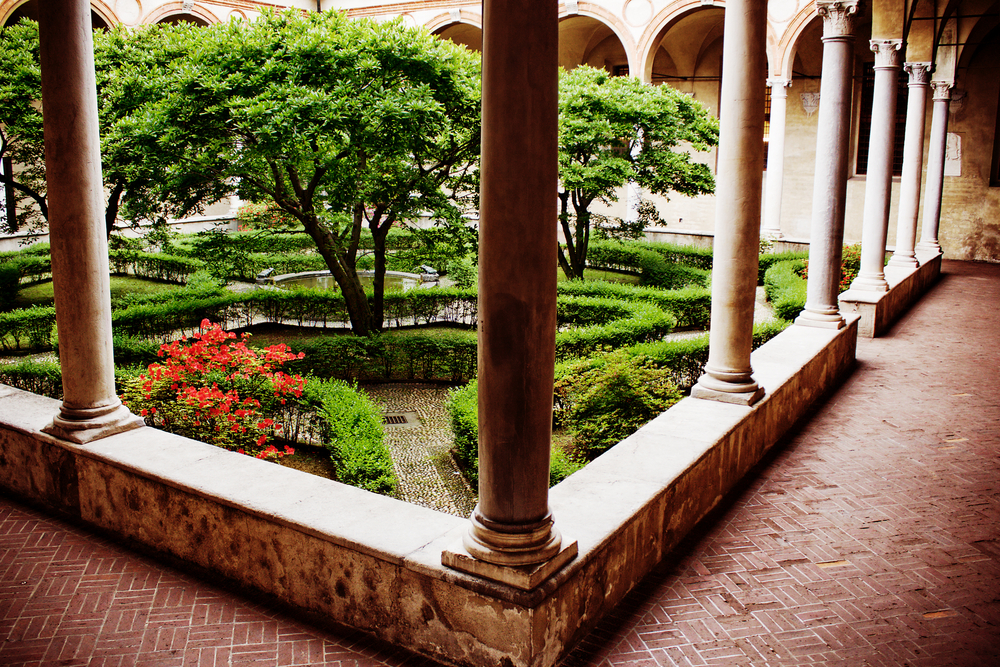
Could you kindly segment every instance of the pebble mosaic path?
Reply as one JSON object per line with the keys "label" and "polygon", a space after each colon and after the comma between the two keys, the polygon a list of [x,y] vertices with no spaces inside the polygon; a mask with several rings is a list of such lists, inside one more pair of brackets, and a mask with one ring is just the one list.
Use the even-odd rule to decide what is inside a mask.
{"label": "pebble mosaic path", "polygon": [[[947,667],[995,667],[1000,664],[1000,308],[1000,266],[945,262],[943,279],[885,338],[859,341],[857,369],[845,384],[815,409],[680,548],[644,580],[570,655],[562,667],[788,665]],[[354,633],[319,629],[253,598],[237,594],[116,545],[90,532],[0,495],[0,666],[69,666],[300,665],[358,667],[432,665],[428,661]]]}
{"label": "pebble mosaic path", "polygon": [[450,453],[453,437],[445,405],[449,388],[414,384],[364,385],[363,390],[388,414],[406,414],[410,423],[403,425],[383,425],[385,441],[389,448],[400,487],[400,498],[408,502],[458,516],[470,517],[476,502],[476,494],[461,474]]}

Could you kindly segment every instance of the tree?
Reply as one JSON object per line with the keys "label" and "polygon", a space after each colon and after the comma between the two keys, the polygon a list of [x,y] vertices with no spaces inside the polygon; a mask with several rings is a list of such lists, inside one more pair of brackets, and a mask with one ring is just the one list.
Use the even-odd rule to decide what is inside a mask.
{"label": "tree", "polygon": [[594,214],[589,211],[593,201],[616,201],[618,189],[631,180],[652,193],[664,195],[674,191],[689,196],[714,192],[714,181],[709,166],[692,160],[690,151],[706,151],[718,143],[718,123],[699,102],[665,85],[653,86],[631,77],[613,77],[604,70],[582,66],[570,71],[560,70],[559,93],[559,119],[560,221],[566,248],[559,247],[559,264],[569,278],[579,279],[583,276]]}
{"label": "tree", "polygon": [[[7,192],[13,191],[17,212],[16,219],[6,218],[6,232],[14,233],[21,229],[41,226],[47,218],[47,203],[45,193],[44,150],[42,139],[42,119],[39,103],[41,86],[37,26],[34,22],[23,20],[15,25],[5,27],[0,33],[0,156],[6,163],[0,178]],[[16,164],[16,169],[6,168]]]}
{"label": "tree", "polygon": [[[477,59],[464,49],[396,21],[380,24],[364,20],[350,21],[341,13],[266,12],[253,23],[231,22],[207,28],[189,54],[175,62],[168,75],[175,87],[162,102],[146,107],[140,140],[174,152],[165,180],[181,184],[186,174],[210,174],[216,182],[234,182],[241,198],[255,202],[269,201],[300,222],[313,240],[344,295],[354,333],[364,336],[381,328],[386,236],[391,225],[425,210],[452,220],[460,214],[451,193],[461,190],[478,154],[479,82]],[[376,250],[375,300],[370,304],[355,271],[360,239],[365,224],[372,231]],[[169,199],[177,193],[166,191],[161,194]]]}
{"label": "tree", "polygon": [[[177,190],[185,193],[165,201],[156,194],[165,187],[161,182],[166,154],[154,144],[141,145],[134,142],[136,114],[141,107],[153,103],[165,94],[162,73],[167,64],[182,55],[196,39],[195,29],[186,24],[182,26],[157,25],[128,30],[119,25],[109,30],[94,31],[94,45],[102,155],[102,171],[107,201],[105,217],[106,231],[110,235],[120,214],[132,221],[164,219],[168,215],[181,217],[201,210],[204,205],[225,197],[232,188],[201,174],[189,174]],[[8,231],[44,227],[48,213],[45,174],[37,23],[25,19],[0,32],[0,109],[0,158],[9,157],[15,168],[2,174],[2,181],[17,192],[18,203],[29,202],[28,206],[18,206],[17,220],[7,220]]]}

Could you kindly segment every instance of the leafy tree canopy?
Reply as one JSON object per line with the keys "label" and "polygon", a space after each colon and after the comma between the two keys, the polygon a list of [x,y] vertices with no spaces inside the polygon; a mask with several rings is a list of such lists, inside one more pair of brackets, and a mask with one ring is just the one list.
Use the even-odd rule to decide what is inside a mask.
{"label": "leafy tree canopy", "polygon": [[582,278],[593,218],[589,208],[595,200],[605,202],[616,201],[618,189],[631,180],[650,192],[665,196],[674,191],[689,196],[714,192],[714,181],[709,165],[693,161],[691,153],[708,150],[718,142],[718,123],[701,104],[690,97],[666,85],[653,86],[631,77],[613,77],[604,70],[582,66],[569,71],[561,70],[559,85],[559,124],[560,222],[566,244],[559,252],[560,265],[570,278]]}
{"label": "leafy tree canopy", "polygon": [[[186,197],[163,201],[155,193],[166,167],[164,160],[168,155],[152,144],[139,145],[132,140],[136,131],[136,115],[140,109],[161,99],[170,86],[163,78],[166,66],[183,55],[197,39],[192,25],[155,25],[129,30],[121,26],[94,32],[94,51],[101,139],[103,179],[107,198],[105,221],[109,235],[120,215],[130,221],[162,219],[169,215],[180,217],[201,211],[204,205],[222,199],[231,190],[225,184],[197,174],[189,174],[185,181]],[[43,228],[48,214],[45,174],[38,36],[38,23],[24,19],[14,26],[8,26],[0,34],[0,157],[9,156],[15,168],[2,176],[17,192],[18,219],[7,221],[8,231]]]}
{"label": "leafy tree canopy", "polygon": [[[231,22],[204,28],[185,56],[173,62],[167,75],[173,85],[162,101],[143,108],[132,141],[171,155],[164,168],[162,197],[183,208],[200,195],[191,182],[209,175],[214,182],[229,182],[245,201],[269,201],[300,222],[312,237],[346,298],[354,332],[363,336],[382,327],[380,279],[385,273],[385,238],[391,224],[428,210],[437,217],[458,220],[460,212],[454,200],[479,153],[479,69],[475,54],[396,21],[379,24],[365,20],[349,20],[341,13],[266,12],[256,22]],[[355,271],[361,228],[369,226],[376,242],[376,290],[374,303],[368,302]]]}

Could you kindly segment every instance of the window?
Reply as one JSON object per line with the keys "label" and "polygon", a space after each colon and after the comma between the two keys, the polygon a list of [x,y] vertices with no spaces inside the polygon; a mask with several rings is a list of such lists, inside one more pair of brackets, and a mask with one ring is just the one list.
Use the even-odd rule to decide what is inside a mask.
{"label": "window", "polygon": [[[866,174],[869,154],[869,142],[870,138],[875,75],[873,62],[864,63],[860,95],[859,127],[855,174]],[[892,171],[893,176],[901,176],[902,168],[906,113],[908,94],[908,76],[901,69],[897,84],[897,95],[893,160]]]}
{"label": "window", "polygon": [[772,87],[765,83],[764,112],[764,127],[763,131],[764,153],[764,169],[766,172],[767,166],[767,159],[769,143],[769,137],[771,110],[772,92]]}
{"label": "window", "polygon": [[616,77],[627,77],[630,73],[628,64],[624,65],[617,65],[613,67],[612,75]]}

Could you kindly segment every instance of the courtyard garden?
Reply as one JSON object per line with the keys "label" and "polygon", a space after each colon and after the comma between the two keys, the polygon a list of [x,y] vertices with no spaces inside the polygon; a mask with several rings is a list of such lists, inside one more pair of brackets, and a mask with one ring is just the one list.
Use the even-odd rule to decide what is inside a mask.
{"label": "courtyard garden", "polygon": [[[111,285],[117,393],[147,424],[259,458],[458,514],[468,514],[477,479],[477,232],[481,87],[478,55],[402,23],[349,20],[339,12],[272,12],[253,22],[232,21],[202,28],[188,24],[99,31],[94,37]],[[699,102],[675,90],[584,66],[559,73],[558,184],[559,271],[553,416],[552,484],[586,464],[688,393],[707,361],[712,251],[643,241],[643,229],[664,224],[651,200],[641,202],[627,220],[601,213],[630,181],[649,194],[694,196],[714,192],[713,174],[703,155],[718,142],[718,122]],[[37,244],[0,255],[0,381],[55,398],[62,396],[48,246]],[[0,152],[19,166],[5,177],[17,193],[16,214],[2,221],[9,233],[45,229],[47,212],[36,24],[24,20],[0,34],[0,75],[12,84],[0,89]],[[805,299],[804,254],[762,253],[758,281],[778,316],[756,326],[755,346],[775,335],[800,311]],[[246,202],[237,215],[237,231],[218,229],[175,236],[165,220],[190,216],[232,196]],[[331,288],[293,288],[267,281],[277,275],[328,273]],[[393,271],[438,276],[435,286],[403,289],[386,279]]]}
{"label": "courtyard garden", "polygon": [[[255,230],[218,236],[216,231],[150,243],[116,238],[110,249],[116,377],[122,400],[150,425],[378,492],[410,498],[449,511],[467,513],[477,480],[475,287],[458,287],[445,269],[436,287],[386,292],[382,334],[354,336],[343,297],[337,290],[285,289],[255,283],[256,275],[268,269],[290,273],[319,267],[314,249],[297,232]],[[558,285],[557,367],[553,398],[552,484],[557,483],[680,399],[699,377],[708,354],[711,251],[638,241],[601,240],[591,243],[585,280],[561,280]],[[0,381],[58,399],[61,393],[57,355],[58,342],[46,247],[38,243],[22,251],[0,254],[0,276],[18,276],[4,285],[6,306],[0,316]],[[390,267],[401,268],[432,260],[419,233],[401,231],[391,235]],[[760,279],[802,262],[804,255],[762,254]],[[756,327],[755,346],[779,332],[798,311],[788,306],[779,318]],[[463,262],[474,267],[473,257],[451,255],[456,278],[469,285]],[[404,424],[385,423],[386,417],[401,414]],[[221,254],[233,259],[226,265],[212,259]],[[410,449],[396,447],[389,441],[405,441]]]}

